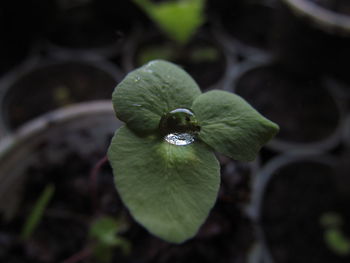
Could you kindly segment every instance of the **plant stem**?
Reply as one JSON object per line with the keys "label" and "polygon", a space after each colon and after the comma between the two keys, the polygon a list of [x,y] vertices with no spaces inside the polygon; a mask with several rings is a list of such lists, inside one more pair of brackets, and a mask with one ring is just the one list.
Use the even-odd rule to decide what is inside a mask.
{"label": "plant stem", "polygon": [[95,211],[97,210],[97,178],[102,166],[106,163],[108,162],[108,160],[107,156],[104,156],[103,158],[98,161],[92,169],[90,174],[89,181],[89,185],[91,194],[91,198],[92,206]]}
{"label": "plant stem", "polygon": [[76,263],[81,261],[87,258],[91,255],[93,251],[92,247],[88,246],[87,246],[67,259],[62,262],[65,263]]}

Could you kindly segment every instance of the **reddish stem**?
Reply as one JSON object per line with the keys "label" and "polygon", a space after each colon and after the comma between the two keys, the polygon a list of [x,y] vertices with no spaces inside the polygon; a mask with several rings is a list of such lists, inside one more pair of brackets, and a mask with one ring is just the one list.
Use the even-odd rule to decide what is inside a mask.
{"label": "reddish stem", "polygon": [[76,263],[81,261],[91,256],[92,252],[93,251],[91,247],[90,248],[89,246],[84,248],[67,259],[62,262],[65,263]]}
{"label": "reddish stem", "polygon": [[89,185],[91,194],[91,198],[92,206],[96,212],[97,208],[97,181],[98,175],[103,165],[108,162],[108,160],[107,156],[104,156],[103,158],[98,161],[92,169],[90,174],[89,181]]}

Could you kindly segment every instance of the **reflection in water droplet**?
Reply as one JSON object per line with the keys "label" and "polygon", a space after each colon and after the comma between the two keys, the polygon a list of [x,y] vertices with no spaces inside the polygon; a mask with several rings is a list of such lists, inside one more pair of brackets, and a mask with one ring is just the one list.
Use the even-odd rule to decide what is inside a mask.
{"label": "reflection in water droplet", "polygon": [[184,108],[179,108],[173,110],[162,116],[159,126],[161,134],[163,134],[164,138],[168,143],[181,146],[190,144],[195,141],[196,137],[200,130],[200,127],[192,111],[188,109]]}
{"label": "reflection in water droplet", "polygon": [[170,111],[169,115],[170,114],[174,114],[178,113],[183,115],[183,116],[187,115],[190,116],[194,116],[193,112],[191,110],[184,108],[180,108]]}
{"label": "reflection in water droplet", "polygon": [[174,110],[173,110],[168,113],[163,115],[160,121],[159,127],[163,134],[180,133],[197,133],[200,129],[200,128],[193,113],[193,112],[188,109],[184,108],[179,108]]}
{"label": "reflection in water droplet", "polygon": [[171,144],[182,146],[188,145],[194,142],[195,141],[195,137],[193,134],[187,133],[172,133],[165,136],[164,139]]}

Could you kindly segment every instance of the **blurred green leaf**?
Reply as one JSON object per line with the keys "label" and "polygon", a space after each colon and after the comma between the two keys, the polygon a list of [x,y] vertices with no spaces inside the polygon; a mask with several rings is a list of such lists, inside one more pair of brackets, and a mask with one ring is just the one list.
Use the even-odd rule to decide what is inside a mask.
{"label": "blurred green leaf", "polygon": [[341,256],[345,256],[350,254],[350,242],[339,229],[335,229],[332,228],[325,230],[324,237],[325,241],[329,248],[331,250],[336,254],[340,255]]}
{"label": "blurred green leaf", "polygon": [[342,225],[343,221],[342,217],[337,213],[333,212],[327,212],[322,215],[320,219],[320,223],[324,228],[324,238],[325,242],[330,250],[334,253],[340,256],[345,256],[350,255],[350,240],[345,236],[341,230]]}
{"label": "blurred green leaf", "polygon": [[180,44],[186,44],[192,36],[205,21],[204,9],[206,0],[176,0],[168,1],[160,3],[154,3],[149,0],[132,0],[137,4],[145,11],[148,15],[168,36],[170,38]]}
{"label": "blurred green leaf", "polygon": [[31,213],[27,219],[20,236],[21,240],[28,240],[37,227],[39,225],[46,208],[48,205],[54,194],[55,190],[54,184],[50,184],[45,187],[45,188],[36,202]]}
{"label": "blurred green leaf", "polygon": [[129,241],[119,235],[119,232],[125,229],[125,222],[119,218],[119,220],[109,216],[102,216],[95,221],[90,228],[90,238],[96,242],[94,248],[94,256],[101,262],[110,262],[113,255],[113,250],[118,247],[123,251],[126,255],[130,253],[131,247]]}

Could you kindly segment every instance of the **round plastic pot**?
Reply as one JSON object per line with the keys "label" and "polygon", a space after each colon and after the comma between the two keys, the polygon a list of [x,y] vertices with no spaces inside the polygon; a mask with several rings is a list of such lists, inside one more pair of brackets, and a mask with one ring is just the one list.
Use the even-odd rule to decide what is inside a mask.
{"label": "round plastic pot", "polygon": [[8,133],[28,121],[46,112],[74,103],[102,99],[110,99],[111,94],[122,75],[118,69],[113,65],[105,61],[93,58],[76,56],[74,57],[55,59],[42,59],[38,58],[27,61],[27,63],[4,77],[0,83],[0,106],[1,110],[0,127],[0,131],[4,134]]}
{"label": "round plastic pot", "polygon": [[[344,171],[337,170],[337,158],[315,154],[299,154],[283,155],[271,160],[259,173],[253,187],[253,200],[250,212],[256,223],[257,233],[263,247],[264,262],[270,263],[275,262],[306,262],[337,262],[348,262],[350,254],[342,254],[335,249],[326,238],[327,229],[322,222],[323,217],[332,213],[341,216],[343,223],[340,227],[347,237],[348,233],[348,222],[350,215],[347,208],[349,204],[349,180],[344,181]],[[345,187],[348,191],[341,192]]]}
{"label": "round plastic pot", "polygon": [[266,117],[279,124],[281,130],[274,139],[267,145],[270,149],[282,152],[295,150],[310,151],[325,151],[334,148],[340,142],[342,130],[344,114],[344,107],[334,95],[331,87],[322,79],[311,76],[299,75],[285,69],[277,63],[272,61],[268,62],[253,62],[249,61],[241,64],[238,71],[231,73],[231,90],[244,98],[254,107]]}
{"label": "round plastic pot", "polygon": [[[17,258],[21,262],[61,262],[66,258],[79,251],[87,232],[88,217],[91,209],[88,205],[91,197],[89,175],[94,166],[106,153],[112,136],[121,123],[116,119],[111,102],[107,101],[96,101],[69,106],[46,114],[29,122],[11,135],[1,140],[0,146],[0,232],[6,237],[2,245],[1,259],[6,261]],[[54,195],[50,203],[54,205],[52,211],[46,209],[39,226],[27,240],[20,242],[18,241],[25,222],[41,192],[49,183],[55,187]],[[13,252],[15,248],[22,247],[25,251]]]}

